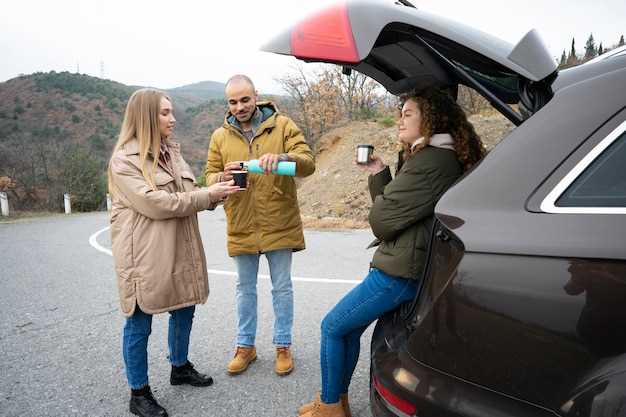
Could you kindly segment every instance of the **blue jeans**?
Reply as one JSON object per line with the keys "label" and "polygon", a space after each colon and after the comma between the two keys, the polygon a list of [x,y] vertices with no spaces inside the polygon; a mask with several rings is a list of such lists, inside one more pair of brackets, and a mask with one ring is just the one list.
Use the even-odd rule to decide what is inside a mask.
{"label": "blue jeans", "polygon": [[[147,350],[148,338],[151,333],[152,315],[144,313],[137,306],[134,314],[127,319],[123,330],[123,354],[128,382],[131,389],[140,389],[148,384],[148,359]],[[191,306],[170,312],[168,335],[169,357],[171,364],[175,366],[181,366],[187,363],[189,341],[195,306]]]}
{"label": "blue jeans", "polygon": [[324,318],[321,325],[321,339],[320,354],[322,383],[321,388],[321,400],[326,404],[338,402],[341,394],[347,393],[350,382],[359,357],[360,345],[360,337],[369,325],[385,313],[394,309],[403,303],[412,300],[416,295],[418,287],[418,281],[391,276],[373,267],[363,281],[355,287],[338,302]]}
{"label": "blue jeans", "polygon": [[[274,316],[273,343],[277,346],[290,346],[292,341],[293,311],[293,292],[291,276],[292,249],[284,249],[265,253],[269,266],[272,285],[272,296]],[[236,290],[236,299],[238,318],[237,346],[254,346],[257,326],[257,278],[260,253],[234,256],[238,274]]]}

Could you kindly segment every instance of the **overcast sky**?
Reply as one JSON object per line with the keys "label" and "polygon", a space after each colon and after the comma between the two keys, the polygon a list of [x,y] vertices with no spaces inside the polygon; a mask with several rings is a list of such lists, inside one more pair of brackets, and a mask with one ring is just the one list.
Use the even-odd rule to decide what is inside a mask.
{"label": "overcast sky", "polygon": [[[292,58],[261,52],[257,49],[275,34],[317,8],[336,2],[329,0],[248,0],[230,1],[208,0],[201,1],[125,0],[96,1],[92,0],[11,0],[4,2],[0,16],[0,81],[39,71],[76,71],[78,66],[81,73],[100,77],[102,61],[105,77],[126,84],[169,88],[206,80],[223,82],[233,73],[246,73],[252,77],[261,93],[277,93],[281,90],[273,80],[289,71],[289,66],[296,61]],[[532,0],[518,1],[474,0],[413,0],[417,7],[465,23],[515,44],[530,28],[537,28],[554,57],[560,56],[563,49],[569,50],[572,35],[575,39],[580,54],[590,33],[607,47],[615,43],[626,30],[626,0]]]}

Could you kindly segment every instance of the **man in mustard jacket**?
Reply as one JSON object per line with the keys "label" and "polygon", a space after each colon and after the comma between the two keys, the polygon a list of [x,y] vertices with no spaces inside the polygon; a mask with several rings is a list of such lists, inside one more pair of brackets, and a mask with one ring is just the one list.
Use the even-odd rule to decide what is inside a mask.
{"label": "man in mustard jacket", "polygon": [[296,161],[296,176],[303,177],[313,174],[315,167],[314,156],[302,133],[292,120],[278,111],[275,105],[269,102],[257,102],[257,93],[252,81],[246,75],[234,75],[226,84],[225,92],[228,103],[228,109],[223,126],[217,129],[211,136],[205,173],[207,184],[230,180],[232,176],[232,171],[240,169],[239,161],[258,159],[265,175],[249,174],[247,189],[229,197],[224,204],[227,220],[227,243],[229,255],[235,260],[238,276],[236,295],[238,319],[238,330],[235,355],[228,365],[228,372],[233,375],[244,372],[256,357],[255,341],[257,322],[257,293],[256,286],[260,254],[266,255],[270,269],[274,315],[273,342],[276,347],[276,374],[288,375],[294,367],[291,351],[293,318],[293,294],[291,276],[292,252],[304,249],[305,245],[297,198],[295,180],[291,177],[272,174],[279,161]]}

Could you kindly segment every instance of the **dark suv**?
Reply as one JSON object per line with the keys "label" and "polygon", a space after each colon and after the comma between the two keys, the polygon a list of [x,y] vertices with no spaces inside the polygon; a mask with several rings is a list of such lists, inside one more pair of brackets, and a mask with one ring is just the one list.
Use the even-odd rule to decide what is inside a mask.
{"label": "dark suv", "polygon": [[438,203],[427,265],[416,301],[380,319],[375,329],[371,347],[371,405],[374,416],[626,416],[626,50],[615,50],[609,56],[560,72],[535,31],[531,31],[515,46],[461,24],[420,11],[407,2],[352,2],[327,10],[300,23],[265,46],[263,50],[295,56],[306,61],[335,63],[370,76],[395,95],[416,87],[436,86],[454,91],[460,84],[473,88],[517,126],[481,163],[448,191]]}

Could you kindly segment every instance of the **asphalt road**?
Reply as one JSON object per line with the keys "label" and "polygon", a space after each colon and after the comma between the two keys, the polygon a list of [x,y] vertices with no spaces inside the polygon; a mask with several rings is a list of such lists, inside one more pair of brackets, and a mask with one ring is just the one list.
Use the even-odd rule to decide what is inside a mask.
{"label": "asphalt road", "polygon": [[[123,367],[120,336],[124,320],[119,312],[112,257],[106,253],[110,245],[107,213],[63,215],[0,224],[0,371],[0,416],[128,416],[128,391]],[[251,416],[260,417],[295,416],[297,407],[310,400],[319,388],[319,324],[326,311],[366,273],[372,252],[364,249],[371,239],[370,231],[306,232],[307,250],[295,254],[293,269],[295,300],[294,350],[297,369],[288,377],[279,377],[273,373],[274,351],[271,342],[272,312],[269,279],[259,279],[259,328],[257,334],[258,359],[245,374],[234,377],[226,375],[225,366],[232,356],[235,331],[235,290],[234,263],[225,252],[225,220],[222,211],[200,213],[200,225],[209,267],[210,295],[207,304],[197,307],[191,341],[190,358],[199,370],[214,376],[215,384],[209,388],[175,387],[169,385],[169,365],[167,359],[167,314],[155,316],[149,347],[150,382],[156,397],[172,416]],[[362,337],[362,354],[351,386],[350,400],[354,416],[369,417],[368,386],[370,328]],[[267,263],[263,258],[261,272],[267,274]]]}

